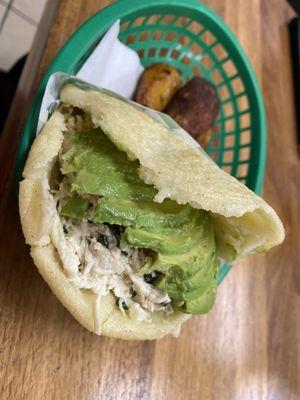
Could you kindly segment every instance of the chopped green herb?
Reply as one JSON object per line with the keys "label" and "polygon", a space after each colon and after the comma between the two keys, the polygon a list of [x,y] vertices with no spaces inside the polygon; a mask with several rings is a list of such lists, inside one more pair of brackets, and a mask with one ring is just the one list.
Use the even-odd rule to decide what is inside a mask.
{"label": "chopped green herb", "polygon": [[[124,300],[121,301],[121,306],[123,310],[128,310],[128,307]],[[116,300],[116,304],[119,308],[120,306],[120,300],[119,296]]]}
{"label": "chopped green herb", "polygon": [[144,274],[143,277],[145,282],[151,284],[155,283],[159,277],[160,273],[157,271],[152,272],[147,274]]}
{"label": "chopped green herb", "polygon": [[94,238],[92,236],[88,236],[87,238],[86,236],[86,240],[89,245],[91,244],[91,240]]}
{"label": "chopped green herb", "polygon": [[117,245],[119,248],[120,244],[121,236],[123,231],[122,227],[119,225],[114,225],[106,224],[109,226],[112,233],[116,239],[117,241]]}
{"label": "chopped green herb", "polygon": [[109,246],[108,240],[107,236],[103,235],[104,234],[99,234],[97,240],[100,243],[105,247],[108,248]]}

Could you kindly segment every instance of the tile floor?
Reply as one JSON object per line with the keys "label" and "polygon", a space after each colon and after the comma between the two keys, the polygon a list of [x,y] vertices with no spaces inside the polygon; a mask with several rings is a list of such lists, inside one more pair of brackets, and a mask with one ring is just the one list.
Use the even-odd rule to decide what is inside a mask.
{"label": "tile floor", "polygon": [[19,58],[28,52],[31,46],[36,30],[47,0],[0,0],[0,69],[6,71],[10,69]]}

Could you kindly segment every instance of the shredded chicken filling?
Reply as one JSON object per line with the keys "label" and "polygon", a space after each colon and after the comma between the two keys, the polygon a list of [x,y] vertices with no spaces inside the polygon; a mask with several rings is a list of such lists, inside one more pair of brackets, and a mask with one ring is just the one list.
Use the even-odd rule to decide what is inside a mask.
{"label": "shredded chicken filling", "polygon": [[88,289],[99,295],[104,296],[111,290],[116,297],[116,305],[123,314],[128,311],[129,315],[134,315],[139,319],[149,319],[149,312],[163,312],[168,314],[173,311],[170,297],[154,286],[144,281],[143,277],[137,273],[149,257],[147,250],[143,249],[136,249],[125,246],[120,247],[120,236],[122,232],[122,227],[110,226],[106,224],[95,224],[89,220],[79,221],[62,218],[57,223],[61,227],[55,226],[56,231],[62,230],[60,235],[56,235],[56,246],[70,280],[79,288]]}

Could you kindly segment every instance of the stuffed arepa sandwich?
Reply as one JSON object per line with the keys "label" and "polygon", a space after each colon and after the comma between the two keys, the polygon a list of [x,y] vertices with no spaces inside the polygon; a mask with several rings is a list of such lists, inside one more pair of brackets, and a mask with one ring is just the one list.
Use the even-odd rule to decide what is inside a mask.
{"label": "stuffed arepa sandwich", "polygon": [[82,325],[95,333],[123,339],[157,339],[169,333],[178,334],[181,324],[192,315],[207,313],[214,304],[217,288],[217,277],[221,259],[232,262],[249,254],[264,252],[284,241],[284,229],[279,217],[269,205],[237,180],[222,170],[201,150],[188,143],[133,104],[101,90],[86,90],[67,83],[60,92],[60,104],[33,143],[23,173],[24,180],[20,183],[19,202],[21,221],[26,241],[31,247],[31,255],[37,268],[56,296]]}

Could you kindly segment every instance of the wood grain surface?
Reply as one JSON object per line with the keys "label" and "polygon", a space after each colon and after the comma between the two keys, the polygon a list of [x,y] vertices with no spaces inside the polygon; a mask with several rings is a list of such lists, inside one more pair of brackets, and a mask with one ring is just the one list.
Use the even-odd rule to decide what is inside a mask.
{"label": "wood grain surface", "polygon": [[9,192],[13,158],[26,113],[36,87],[47,67],[70,34],[93,13],[107,5],[111,1],[91,0],[50,0],[25,69],[9,119],[2,137],[0,150],[2,199],[0,252],[0,399],[85,399],[160,400],[169,399],[292,400],[300,398],[300,164],[297,156],[290,59],[287,24],[292,14],[284,0],[206,0],[207,4],[222,16],[237,36],[251,61],[263,90],[268,122],[268,154],[264,193],[264,198],[273,205],[285,223],[287,236],[284,244],[265,255],[251,257],[235,266],[219,289],[216,305],[208,315],[194,318],[183,327],[181,336],[177,339],[171,337],[155,342],[125,342],[99,337],[88,332],[77,323],[55,298],[34,267],[21,232],[15,196]]}

